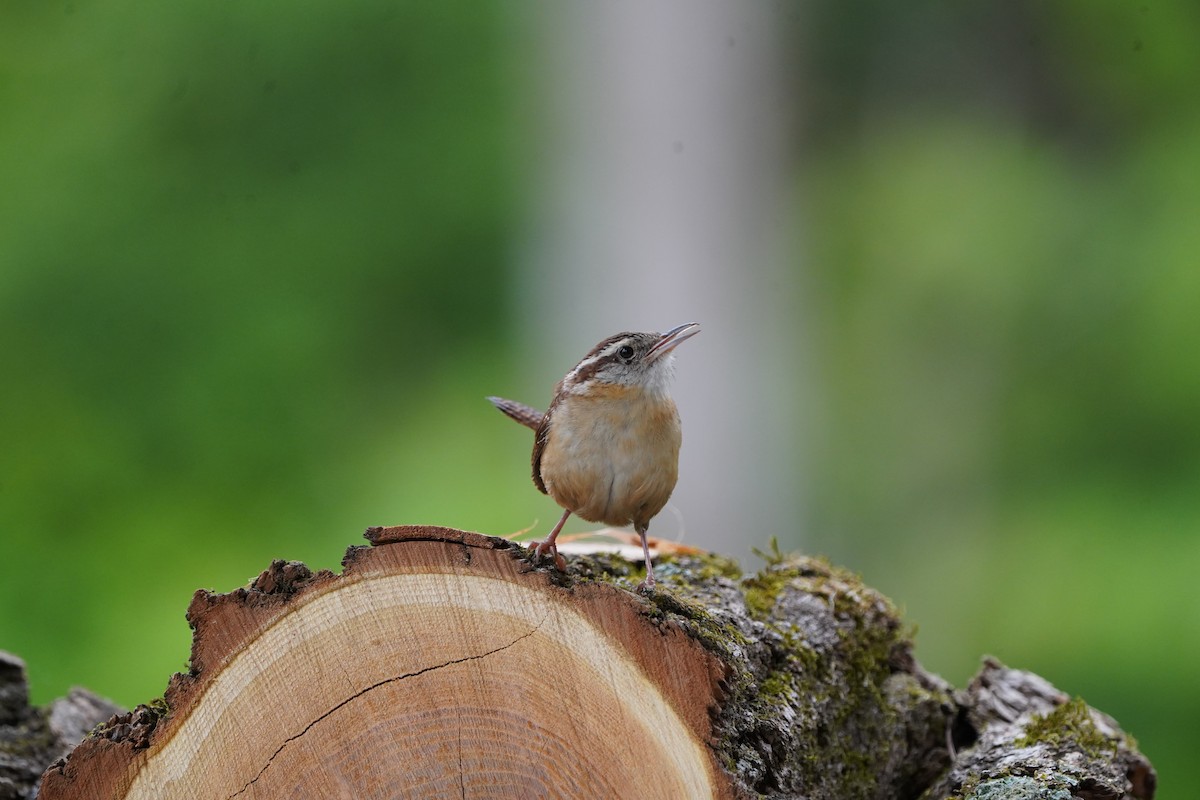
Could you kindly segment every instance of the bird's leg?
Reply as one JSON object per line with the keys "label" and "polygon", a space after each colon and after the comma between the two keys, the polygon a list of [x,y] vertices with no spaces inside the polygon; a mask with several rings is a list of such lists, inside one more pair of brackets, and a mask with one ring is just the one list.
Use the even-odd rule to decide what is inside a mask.
{"label": "bird's leg", "polygon": [[646,578],[636,587],[638,592],[648,593],[655,588],[656,581],[654,575],[653,568],[648,546],[647,537],[648,525],[642,524],[635,524],[635,530],[640,536],[646,567]]}
{"label": "bird's leg", "polygon": [[552,556],[555,566],[562,571],[565,571],[565,561],[558,553],[556,545],[556,539],[571,513],[570,510],[566,510],[558,522],[544,541],[536,542],[531,545],[534,559],[539,559],[548,553]]}

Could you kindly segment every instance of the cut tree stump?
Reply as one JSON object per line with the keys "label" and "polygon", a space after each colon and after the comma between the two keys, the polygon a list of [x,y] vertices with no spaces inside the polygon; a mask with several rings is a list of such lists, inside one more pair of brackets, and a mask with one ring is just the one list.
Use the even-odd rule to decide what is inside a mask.
{"label": "cut tree stump", "polygon": [[443,528],[408,526],[367,530],[370,546],[349,549],[341,576],[278,560],[248,587],[223,595],[198,590],[187,612],[194,631],[190,672],[171,677],[164,699],[112,719],[44,774],[41,798],[189,798],[740,798],[744,797],[865,798],[1023,797],[1151,798],[1155,772],[1113,721],[1032,676],[989,661],[968,690],[958,692],[919,666],[892,604],[851,575],[816,559],[775,556],[760,573],[744,577],[732,561],[705,553],[664,556],[655,564],[660,588],[646,597],[629,591],[641,577],[639,566],[614,555],[570,556],[567,574],[531,565],[524,547],[507,540]]}

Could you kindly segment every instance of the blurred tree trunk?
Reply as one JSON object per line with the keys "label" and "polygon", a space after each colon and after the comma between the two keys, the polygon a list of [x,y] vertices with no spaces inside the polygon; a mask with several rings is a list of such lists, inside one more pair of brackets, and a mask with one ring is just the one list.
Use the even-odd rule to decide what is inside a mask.
{"label": "blurred tree trunk", "polygon": [[732,532],[790,530],[804,505],[801,387],[806,385],[803,302],[799,295],[791,155],[797,90],[785,63],[786,30],[802,12],[799,5],[682,0],[657,0],[645,3],[540,4],[537,22],[542,46],[535,79],[538,125],[530,161],[541,179],[524,278],[517,296],[517,317],[526,324],[525,364],[530,364],[528,382],[545,392],[597,341],[621,330],[664,330],[685,322],[700,322],[704,333],[680,349],[676,398],[685,424],[680,481],[670,505],[654,524],[655,533],[708,548],[742,555],[766,537],[737,537]]}

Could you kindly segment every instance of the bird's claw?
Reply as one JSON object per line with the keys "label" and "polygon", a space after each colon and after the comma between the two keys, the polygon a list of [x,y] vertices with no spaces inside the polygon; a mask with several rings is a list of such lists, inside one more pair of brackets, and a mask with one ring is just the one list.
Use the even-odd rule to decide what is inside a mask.
{"label": "bird's claw", "polygon": [[549,541],[533,542],[530,547],[532,560],[539,561],[548,554],[551,556],[554,565],[559,571],[566,572],[566,563],[565,558],[560,555],[555,544]]}

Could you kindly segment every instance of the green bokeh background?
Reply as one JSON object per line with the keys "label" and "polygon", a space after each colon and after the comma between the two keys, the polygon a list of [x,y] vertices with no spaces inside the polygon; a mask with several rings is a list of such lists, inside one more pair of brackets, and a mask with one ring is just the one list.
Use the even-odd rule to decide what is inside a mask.
{"label": "green bokeh background", "polygon": [[[128,706],[158,695],[189,654],[183,612],[194,588],[234,589],[279,556],[331,568],[368,524],[430,522],[505,534],[555,514],[512,463],[513,434],[479,400],[519,374],[512,286],[538,174],[537,54],[537,6],[527,4],[108,2],[16,2],[0,6],[0,646],[26,658],[39,703],[81,683]],[[986,651],[1041,674],[1120,719],[1159,768],[1166,800],[1197,778],[1200,651],[1200,251],[1200,8],[1189,2],[809,3],[780,6],[796,111],[797,250],[822,435],[811,443],[811,510],[780,541],[825,552],[891,595],[920,627],[918,656],[960,686]]]}

